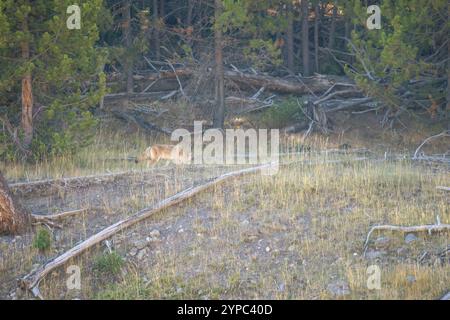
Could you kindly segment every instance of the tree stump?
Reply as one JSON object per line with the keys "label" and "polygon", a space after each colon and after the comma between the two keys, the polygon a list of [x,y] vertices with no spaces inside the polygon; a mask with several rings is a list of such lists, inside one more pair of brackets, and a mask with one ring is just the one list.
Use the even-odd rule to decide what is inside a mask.
{"label": "tree stump", "polygon": [[4,177],[0,171],[0,234],[16,234],[25,231],[30,224],[30,216],[28,212],[19,204],[12,194]]}

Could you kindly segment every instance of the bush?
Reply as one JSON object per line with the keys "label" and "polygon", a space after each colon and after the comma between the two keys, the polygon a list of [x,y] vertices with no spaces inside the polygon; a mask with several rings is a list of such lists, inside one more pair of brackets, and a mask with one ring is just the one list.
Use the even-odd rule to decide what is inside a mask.
{"label": "bush", "polygon": [[41,228],[39,228],[34,238],[33,245],[33,247],[43,252],[49,250],[51,246],[52,238],[50,233],[47,229]]}
{"label": "bush", "polygon": [[260,117],[260,122],[268,129],[272,128],[276,128],[280,129],[285,127],[291,124],[303,121],[305,117],[302,111],[303,106],[304,102],[293,97],[290,97],[264,111]]}
{"label": "bush", "polygon": [[121,270],[124,265],[124,260],[117,252],[113,251],[110,253],[104,253],[100,255],[95,259],[94,264],[94,270],[100,273],[114,276],[119,274]]}

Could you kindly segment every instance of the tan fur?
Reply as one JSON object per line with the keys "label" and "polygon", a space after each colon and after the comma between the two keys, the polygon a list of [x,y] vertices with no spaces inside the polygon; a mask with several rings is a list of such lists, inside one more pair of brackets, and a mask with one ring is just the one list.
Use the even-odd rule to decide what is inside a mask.
{"label": "tan fur", "polygon": [[190,152],[185,152],[181,147],[174,145],[166,145],[158,144],[152,146],[148,148],[140,155],[136,158],[136,163],[144,161],[147,161],[147,167],[161,160],[170,160],[176,164],[189,163],[191,159],[191,155]]}

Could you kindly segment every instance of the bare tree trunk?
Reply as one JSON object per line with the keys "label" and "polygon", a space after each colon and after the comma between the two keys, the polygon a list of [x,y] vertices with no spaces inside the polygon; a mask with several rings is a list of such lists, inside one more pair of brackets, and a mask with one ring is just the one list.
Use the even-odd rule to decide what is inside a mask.
{"label": "bare tree trunk", "polygon": [[223,39],[222,28],[218,23],[219,19],[222,14],[223,10],[222,4],[222,0],[215,0],[215,20],[214,29],[215,51],[215,101],[216,105],[214,110],[213,123],[213,127],[218,128],[224,128],[225,108],[224,78],[223,53]]}
{"label": "bare tree trunk", "polygon": [[[32,76],[30,72],[28,72],[23,75],[22,79],[21,88],[21,101],[22,107],[21,120],[21,124],[24,134],[24,138],[23,143],[25,148],[28,150],[31,144],[33,137],[33,101],[32,80]],[[21,43],[21,54],[24,61],[29,61],[30,57],[30,48],[28,39],[24,39]],[[22,31],[28,36],[28,22],[26,16],[22,23]]]}
{"label": "bare tree trunk", "polygon": [[14,198],[1,172],[0,173],[0,234],[15,234],[24,231],[28,227],[30,222],[29,215],[24,208],[22,208],[18,202]]}
{"label": "bare tree trunk", "polygon": [[302,52],[303,70],[304,76],[309,76],[310,74],[310,63],[309,40],[309,26],[308,22],[309,8],[309,1],[305,0],[301,0],[302,22]]}
{"label": "bare tree trunk", "polygon": [[[124,16],[124,29],[125,45],[127,50],[131,50],[132,45],[131,24],[131,0],[128,0],[125,4],[124,11],[125,9]],[[125,58],[125,63],[126,85],[126,89],[127,93],[133,93],[134,89],[133,72],[133,60],[132,56],[129,52]]]}
{"label": "bare tree trunk", "polygon": [[188,7],[186,21],[186,26],[188,26],[188,27],[192,25],[193,13],[194,4],[194,0],[188,0]]}
{"label": "bare tree trunk", "polygon": [[290,73],[294,73],[294,26],[293,11],[292,13],[293,8],[291,4],[289,4],[287,8],[288,9],[287,16],[287,20],[288,24],[287,29],[287,67]]}
{"label": "bare tree trunk", "polygon": [[328,47],[329,49],[333,49],[335,40],[336,23],[337,15],[337,0],[333,5],[333,15],[332,15],[330,31]]}
{"label": "bare tree trunk", "polygon": [[[160,26],[159,21],[158,4],[158,0],[153,0],[153,15],[154,31],[153,36],[155,55],[155,57],[159,62],[161,53],[160,52]],[[161,9],[163,6],[163,4],[161,4]]]}
{"label": "bare tree trunk", "polygon": [[319,62],[319,35],[320,29],[319,31],[320,17],[320,9],[319,4],[318,2],[315,6],[315,12],[314,31],[314,36],[315,64],[315,72],[319,73],[320,69]]}

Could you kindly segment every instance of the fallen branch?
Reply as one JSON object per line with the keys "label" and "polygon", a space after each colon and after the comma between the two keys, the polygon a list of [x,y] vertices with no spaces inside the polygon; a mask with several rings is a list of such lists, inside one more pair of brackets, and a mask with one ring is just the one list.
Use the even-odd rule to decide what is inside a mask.
{"label": "fallen branch", "polygon": [[76,210],[72,210],[50,215],[39,215],[33,214],[31,215],[33,220],[33,221],[38,222],[42,221],[46,222],[50,220],[58,220],[62,219],[76,215],[84,213],[88,210],[86,209],[80,209]]}
{"label": "fallen branch", "polygon": [[436,189],[446,191],[450,191],[450,187],[438,186],[437,185]]}
{"label": "fallen branch", "polygon": [[428,142],[433,139],[444,136],[450,136],[450,130],[448,130],[443,132],[442,132],[439,134],[429,137],[422,142],[416,150],[413,156],[413,160],[419,159],[418,156],[418,154],[421,148]]}
{"label": "fallen branch", "polygon": [[440,300],[450,300],[450,291],[443,296],[442,297]]}
{"label": "fallen branch", "polygon": [[370,238],[371,234],[375,231],[396,231],[404,233],[408,233],[427,232],[430,234],[434,232],[435,233],[445,231],[450,231],[450,224],[441,224],[438,220],[438,223],[431,225],[409,226],[382,225],[377,226],[373,226],[370,230],[367,236],[366,240],[364,244],[364,254],[365,254]]}

